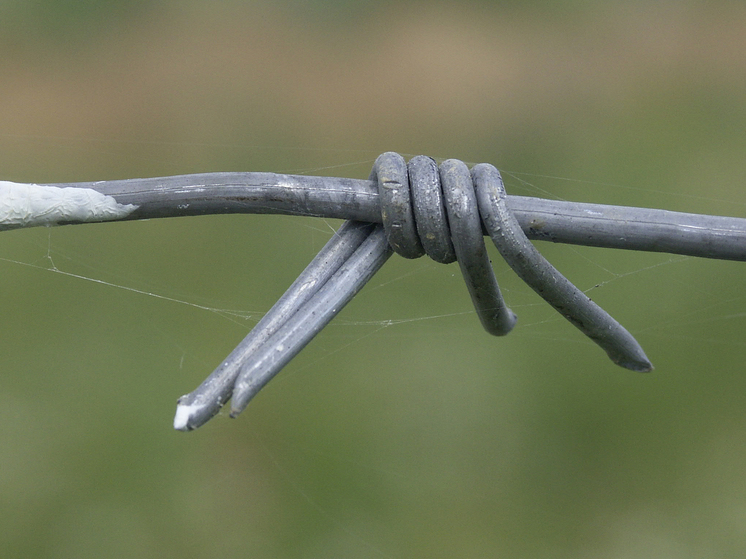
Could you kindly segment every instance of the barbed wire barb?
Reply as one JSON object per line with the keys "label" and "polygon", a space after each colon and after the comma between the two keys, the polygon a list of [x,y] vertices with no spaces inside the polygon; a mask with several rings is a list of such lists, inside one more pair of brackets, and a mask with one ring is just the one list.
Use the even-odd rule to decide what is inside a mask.
{"label": "barbed wire barb", "polygon": [[615,364],[643,373],[654,368],[633,336],[542,257],[530,239],[589,246],[674,253],[699,257],[746,261],[746,219],[640,208],[560,201],[507,195],[499,171],[491,165],[479,164],[470,170],[459,160],[446,160],[438,166],[430,157],[418,156],[407,162],[393,151],[378,157],[368,180],[261,173],[214,173],[141,179],[39,185],[0,181],[0,230],[37,226],[229,213],[266,213],[346,219],[344,224],[275,305],[236,348],[196,390],[179,398],[173,427],[188,431],[203,425],[232,398],[231,417],[237,416],[254,396],[347,304],[395,251],[406,259],[427,255],[441,263],[458,262],[484,330],[494,335],[505,335],[515,326],[516,316],[505,304],[485,251],[483,236],[488,234],[509,266],[559,313],[605,350]]}

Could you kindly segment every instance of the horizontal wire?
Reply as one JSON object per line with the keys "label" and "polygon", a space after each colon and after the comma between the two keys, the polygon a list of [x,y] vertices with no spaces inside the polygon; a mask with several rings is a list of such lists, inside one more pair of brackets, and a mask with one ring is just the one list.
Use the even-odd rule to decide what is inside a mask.
{"label": "horizontal wire", "polygon": [[[232,213],[276,214],[345,219],[381,223],[381,215],[377,185],[371,180],[246,172],[225,172],[152,178],[73,183],[57,183],[43,186],[90,189],[113,198],[122,206],[135,205],[136,209],[119,218],[56,220],[56,225],[118,219],[127,220]],[[598,247],[660,252],[719,259],[746,261],[746,219],[633,207],[550,200],[508,194],[507,205],[529,239]],[[39,224],[35,222],[21,224],[0,220],[0,231]]]}
{"label": "horizontal wire", "polygon": [[[653,368],[639,344],[618,322],[585,296],[540,256],[528,239],[589,246],[672,253],[709,258],[746,261],[746,219],[632,207],[582,203],[506,195],[497,169],[479,164],[470,173],[462,162],[446,161],[438,169],[430,158],[419,157],[410,161],[409,172],[402,156],[388,152],[377,159],[370,180],[266,173],[211,173],[140,179],[34,185],[0,181],[0,231],[22,227],[234,213],[276,214],[344,219],[348,220],[266,316],[197,389],[179,399],[173,427],[188,431],[203,425],[232,397],[231,418],[240,413],[255,394],[327,324],[384,263],[393,250],[409,258],[434,251],[436,261],[452,261],[445,247],[432,247],[433,227],[449,235],[474,301],[487,331],[498,336],[508,332],[516,318],[504,305],[486,255],[484,269],[468,265],[471,253],[484,246],[480,235],[489,235],[510,266],[560,313],[603,348],[615,363],[632,370],[648,371]],[[427,202],[432,189],[442,182],[447,204]],[[447,209],[448,223],[431,223],[435,210]],[[497,308],[510,320],[497,326],[492,322],[498,315]],[[460,199],[475,188],[470,206]],[[415,230],[412,212],[422,214]],[[422,227],[428,244],[421,245]],[[416,183],[410,197],[410,181]]]}

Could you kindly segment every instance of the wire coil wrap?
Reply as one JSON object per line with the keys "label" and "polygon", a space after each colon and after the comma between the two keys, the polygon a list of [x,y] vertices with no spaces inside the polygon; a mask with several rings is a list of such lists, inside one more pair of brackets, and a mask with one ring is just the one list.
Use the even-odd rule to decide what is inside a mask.
{"label": "wire coil wrap", "polygon": [[494,166],[479,164],[470,171],[463,162],[451,159],[438,164],[430,157],[418,156],[407,162],[399,154],[389,152],[377,157],[369,179],[377,185],[380,203],[381,223],[346,222],[281,298],[231,354],[196,390],[179,399],[174,427],[180,430],[191,430],[205,423],[232,397],[231,417],[237,416],[249,402],[354,296],[394,252],[406,258],[416,258],[426,254],[439,263],[458,262],[476,311],[486,331],[497,336],[508,334],[516,323],[516,316],[505,304],[487,254],[482,231],[487,231],[503,257],[515,272],[562,315],[604,349],[616,364],[637,371],[648,371],[653,368],[637,341],[623,327],[578,289],[542,257],[526,236],[506,203],[507,197],[500,174]]}
{"label": "wire coil wrap", "polygon": [[476,196],[469,170],[463,162],[456,160],[447,160],[438,168],[430,157],[416,156],[407,165],[400,155],[389,151],[377,158],[370,177],[378,183],[383,225],[389,243],[395,252],[406,258],[417,258],[426,253],[437,262],[448,263],[458,261],[475,308],[485,330],[494,335],[505,335],[514,327],[517,317],[505,304],[486,251]]}
{"label": "wire coil wrap", "polygon": [[[649,371],[653,367],[632,335],[545,260],[530,240],[609,248],[658,252],[746,262],[746,219],[625,206],[616,206],[507,195],[499,172],[492,165],[480,164],[469,170],[463,162],[448,159],[439,165],[430,157],[418,156],[407,162],[395,153],[384,153],[375,162],[370,179],[246,172],[223,172],[147,178],[37,185],[1,182],[8,192],[4,214],[0,210],[0,231],[24,227],[236,213],[279,214],[347,220],[292,285],[249,334],[196,390],[179,398],[174,428],[189,431],[207,422],[232,397],[231,417],[241,412],[254,395],[344,307],[395,251],[408,259],[426,254],[439,263],[458,262],[480,320],[489,334],[506,335],[517,320],[503,300],[485,249],[483,234],[488,234],[509,266],[552,307],[606,351],[615,364],[637,371]],[[106,200],[117,212],[89,212],[88,200]],[[73,205],[49,210],[62,198]]]}
{"label": "wire coil wrap", "polygon": [[382,219],[387,239],[393,250],[406,258],[416,258],[426,253],[435,261],[447,263],[457,259],[478,315],[486,331],[494,335],[505,335],[514,327],[517,318],[505,303],[487,255],[482,233],[483,225],[504,259],[519,276],[563,316],[604,349],[615,364],[637,371],[648,371],[653,368],[642,349],[630,333],[569,281],[544,258],[527,238],[507,205],[507,196],[500,173],[493,165],[479,164],[470,171],[463,162],[453,159],[446,160],[438,167],[432,158],[417,155],[407,165],[400,155],[389,151],[379,156],[374,165],[370,178],[378,183]]}

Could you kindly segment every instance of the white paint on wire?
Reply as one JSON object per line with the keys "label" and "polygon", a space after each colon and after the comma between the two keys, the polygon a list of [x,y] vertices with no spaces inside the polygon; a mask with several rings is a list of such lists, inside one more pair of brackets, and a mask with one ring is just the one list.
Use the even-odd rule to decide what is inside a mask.
{"label": "white paint on wire", "polygon": [[205,407],[205,404],[196,404],[188,405],[178,404],[174,420],[174,430],[185,431],[191,430],[188,423],[193,414]]}
{"label": "white paint on wire", "polygon": [[91,222],[122,219],[137,209],[138,205],[118,203],[114,197],[105,195],[90,188],[60,187],[18,183],[7,181],[0,181],[0,227],[23,227],[43,225],[52,225],[62,222]]}

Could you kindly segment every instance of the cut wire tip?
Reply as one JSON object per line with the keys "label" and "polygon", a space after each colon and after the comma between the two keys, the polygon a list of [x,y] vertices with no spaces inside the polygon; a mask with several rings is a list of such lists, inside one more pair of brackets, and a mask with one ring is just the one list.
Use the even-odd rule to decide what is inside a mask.
{"label": "cut wire tip", "polygon": [[183,401],[189,399],[189,395],[184,395],[177,402],[177,407],[174,419],[174,430],[187,431],[193,430],[203,425],[219,412],[222,406],[219,402],[215,402],[211,405],[208,403],[196,403],[188,404]]}
{"label": "cut wire tip", "polygon": [[200,411],[201,406],[194,406],[177,403],[177,407],[173,425],[175,430],[184,431],[188,431],[196,428],[192,419],[195,414]]}
{"label": "cut wire tip", "polygon": [[654,367],[637,341],[630,334],[627,340],[628,352],[621,354],[614,352],[607,352],[610,359],[619,366],[635,372],[646,373],[654,371]]}
{"label": "cut wire tip", "polygon": [[639,344],[630,333],[554,268],[531,243],[509,208],[500,173],[491,165],[479,164],[470,171],[462,161],[446,160],[439,166],[430,158],[418,155],[407,164],[399,154],[389,152],[379,156],[374,165],[370,179],[378,184],[382,224],[346,221],[288,290],[223,363],[194,391],[178,400],[174,429],[185,431],[196,429],[216,414],[225,402],[232,398],[230,416],[236,418],[254,397],[355,295],[395,251],[406,258],[415,258],[427,254],[442,264],[458,261],[480,321],[489,333],[500,336],[508,333],[516,324],[516,316],[505,304],[487,254],[483,238],[483,226],[505,260],[520,277],[563,316],[605,350],[614,363],[634,371],[647,372],[654,368]]}

